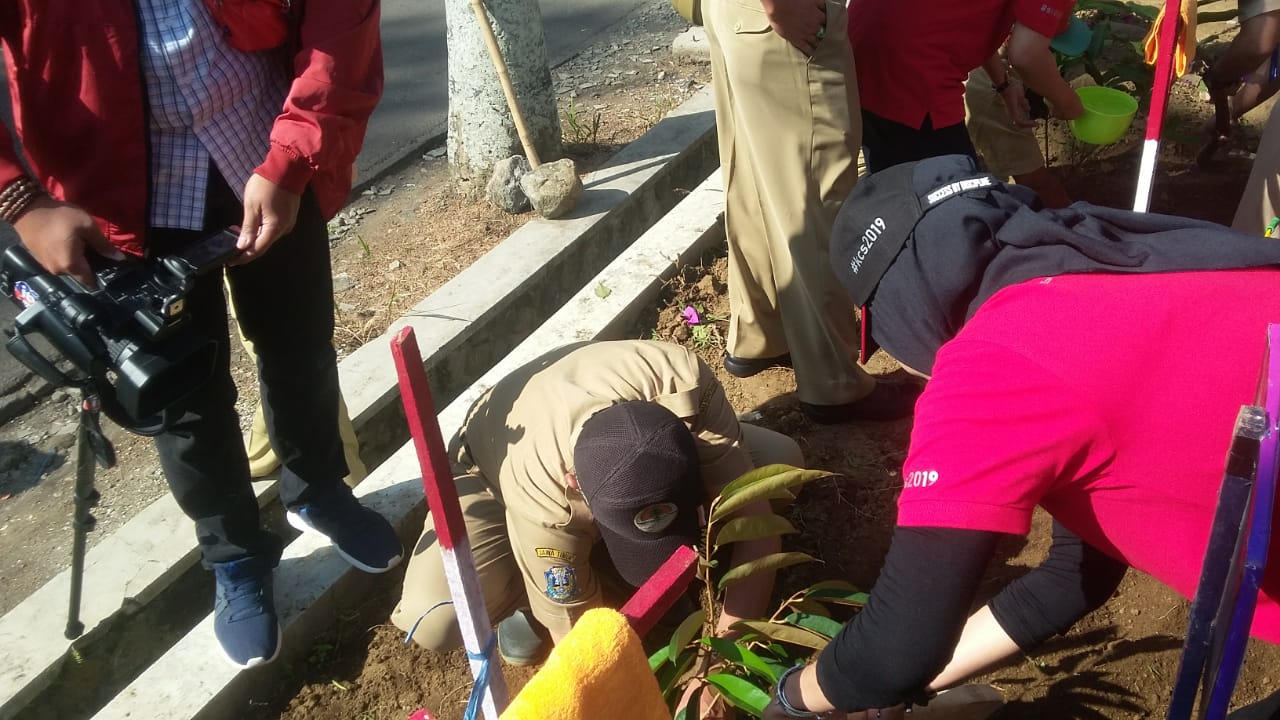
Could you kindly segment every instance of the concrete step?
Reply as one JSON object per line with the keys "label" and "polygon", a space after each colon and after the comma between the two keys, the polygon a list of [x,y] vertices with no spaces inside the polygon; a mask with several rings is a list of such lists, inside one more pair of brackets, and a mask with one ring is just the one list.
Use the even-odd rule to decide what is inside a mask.
{"label": "concrete step", "polygon": [[[383,335],[346,358],[338,366],[342,388],[370,467],[376,467],[408,438],[388,339],[404,325],[414,326],[438,402],[446,404],[519,343],[588,280],[676,204],[682,188],[691,188],[716,168],[714,118],[709,88],[688,100],[598,170],[584,177],[585,192],[578,208],[567,220],[532,220],[406,314]],[[167,494],[94,547],[86,558],[85,597],[81,615],[87,632],[74,643],[63,638],[69,572],[60,574],[0,619],[0,720],[19,716],[45,693],[59,694],[80,684],[71,676],[66,683],[53,684],[67,665],[86,655],[111,658],[104,669],[111,678],[94,677],[97,684],[135,676],[148,653],[130,657],[111,655],[112,648],[97,646],[104,639],[129,635],[132,620],[182,580],[201,574],[191,523]],[[275,482],[254,483],[262,505],[276,496]]]}
{"label": "concrete step", "polygon": [[[339,559],[327,544],[313,536],[302,536],[289,545],[276,574],[276,600],[286,638],[278,662],[245,673],[234,670],[220,658],[213,635],[211,614],[99,712],[94,720],[206,718],[236,718],[252,701],[270,698],[274,681],[293,659],[303,656],[315,638],[337,621],[339,608],[355,603],[373,579]],[[723,240],[721,217],[723,202],[719,173],[715,173],[590,281],[553,315],[437,415],[447,445],[456,436],[472,403],[487,389],[512,371],[551,349],[572,342],[618,338],[633,323],[637,313],[652,304],[664,284],[683,265],[696,260],[714,243]],[[412,442],[404,444],[355,489],[358,497],[396,524],[406,544],[416,540],[425,503],[418,460]],[[603,298],[595,291],[601,283],[611,291]]]}

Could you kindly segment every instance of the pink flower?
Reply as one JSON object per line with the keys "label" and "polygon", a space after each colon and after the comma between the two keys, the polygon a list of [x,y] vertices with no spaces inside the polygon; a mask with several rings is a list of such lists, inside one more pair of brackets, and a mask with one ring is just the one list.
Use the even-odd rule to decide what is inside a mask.
{"label": "pink flower", "polygon": [[682,312],[682,316],[689,325],[700,325],[701,320],[696,309],[692,306],[686,306]]}

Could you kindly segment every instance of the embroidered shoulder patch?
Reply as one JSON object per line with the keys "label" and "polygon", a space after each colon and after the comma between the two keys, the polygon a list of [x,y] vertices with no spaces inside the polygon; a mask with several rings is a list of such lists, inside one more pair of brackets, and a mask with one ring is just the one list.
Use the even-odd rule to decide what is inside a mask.
{"label": "embroidered shoulder patch", "polygon": [[535,555],[540,558],[560,560],[564,562],[571,563],[576,562],[576,556],[574,553],[554,548],[542,547],[535,547]]}
{"label": "embroidered shoulder patch", "polygon": [[546,583],[546,596],[555,603],[567,603],[573,601],[578,596],[579,590],[575,568],[570,566],[553,566],[544,572]]}

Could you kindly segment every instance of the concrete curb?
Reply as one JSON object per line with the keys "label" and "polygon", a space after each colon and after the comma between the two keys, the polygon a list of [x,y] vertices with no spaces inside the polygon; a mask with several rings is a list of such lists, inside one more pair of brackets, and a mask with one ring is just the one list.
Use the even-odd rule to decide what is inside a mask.
{"label": "concrete curb", "polygon": [[553,221],[539,219],[531,221],[407,313],[383,334],[345,358],[340,367],[341,384],[368,464],[375,467],[407,437],[388,341],[404,326],[415,327],[437,402],[446,403],[522,340],[536,326],[679,200],[678,188],[692,188],[717,166],[712,95],[707,87],[679,106],[643,137],[620,151],[606,166],[584,177],[584,195],[571,217]]}
{"label": "concrete curb", "polygon": [[[678,201],[679,187],[692,187],[716,167],[714,119],[709,88],[692,97],[600,169],[584,177],[585,194],[573,217],[556,221],[536,220],[526,224],[469,268],[418,305],[382,336],[343,360],[339,368],[342,387],[370,467],[375,467],[408,438],[387,340],[404,325],[414,325],[438,402],[444,405],[517,344],[578,289]],[[198,554],[189,523],[171,496],[166,494],[89,552],[85,570],[84,636],[73,643],[62,639],[64,616],[51,608],[65,608],[70,573],[64,571],[0,619],[0,719],[14,717],[47,690],[74,651],[85,651],[163,593],[177,579],[195,570]],[[254,483],[262,505],[275,498],[275,482]],[[114,677],[129,676],[141,669],[108,662]]]}
{"label": "concrete curb", "polygon": [[[276,602],[286,634],[280,662],[251,672],[237,672],[221,660],[213,636],[211,614],[94,717],[99,720],[237,717],[291,660],[306,653],[313,638],[336,621],[338,608],[353,601],[372,579],[338,559],[329,546],[312,536],[303,536],[288,546],[276,576]],[[506,374],[555,347],[578,341],[615,338],[657,294],[665,280],[724,236],[720,218],[723,202],[718,172],[591,280],[556,313],[446,407],[438,416],[447,444],[462,426],[467,411],[478,396]],[[413,520],[422,516],[424,501],[417,456],[411,442],[403,445],[355,489],[362,501],[396,523],[403,537],[412,542],[421,530]],[[600,282],[612,291],[603,299],[594,291]]]}

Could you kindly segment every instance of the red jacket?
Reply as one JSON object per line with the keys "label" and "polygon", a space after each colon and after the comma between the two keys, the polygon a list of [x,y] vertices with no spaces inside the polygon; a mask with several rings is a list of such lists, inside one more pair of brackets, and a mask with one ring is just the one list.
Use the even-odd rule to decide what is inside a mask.
{"label": "red jacket", "polygon": [[[95,217],[111,242],[125,252],[143,253],[150,192],[147,104],[139,53],[140,24],[132,0],[15,0],[0,4],[0,38],[5,54],[16,130],[32,174],[57,198],[79,205]],[[295,79],[270,135],[270,151],[255,172],[298,195],[310,184],[327,219],[345,204],[352,182],[352,165],[362,144],[368,119],[381,96],[383,81],[379,24],[380,0],[307,0],[298,53],[294,58]],[[0,126],[0,189],[24,173],[6,128]]]}

